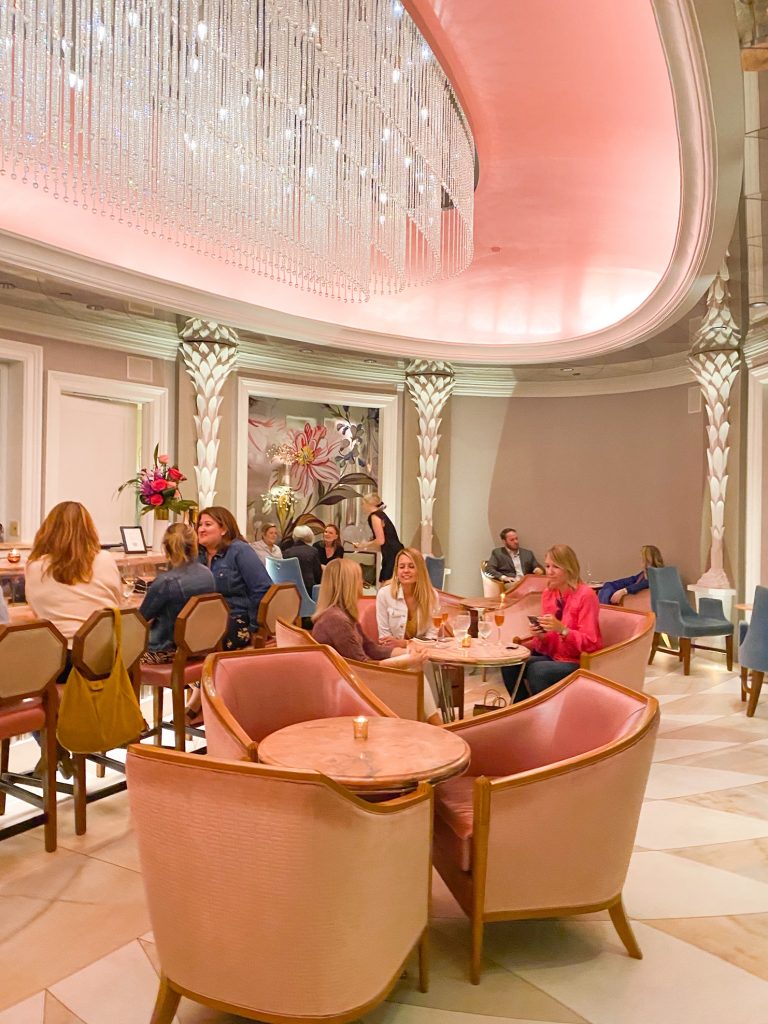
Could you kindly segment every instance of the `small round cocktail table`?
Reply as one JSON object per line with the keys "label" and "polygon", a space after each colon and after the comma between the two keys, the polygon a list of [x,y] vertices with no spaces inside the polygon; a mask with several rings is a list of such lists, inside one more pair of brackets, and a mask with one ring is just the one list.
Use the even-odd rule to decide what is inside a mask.
{"label": "small round cocktail table", "polygon": [[463,739],[438,727],[403,719],[383,717],[368,718],[368,739],[354,739],[352,716],[311,720],[290,725],[268,736],[258,746],[259,761],[273,766],[316,770],[360,794],[408,790],[423,781],[435,783],[462,773],[469,764],[470,748]]}
{"label": "small round cocktail table", "polygon": [[525,661],[530,657],[530,652],[525,646],[518,644],[507,645],[471,638],[470,647],[462,647],[458,641],[452,638],[448,641],[413,641],[421,648],[425,650],[427,658],[434,666],[436,683],[443,717],[446,722],[454,719],[453,708],[452,685],[446,678],[445,668],[458,669],[459,707],[463,718],[464,678],[464,669],[468,667],[496,667],[519,665],[520,669],[514,691],[513,700],[521,681]]}

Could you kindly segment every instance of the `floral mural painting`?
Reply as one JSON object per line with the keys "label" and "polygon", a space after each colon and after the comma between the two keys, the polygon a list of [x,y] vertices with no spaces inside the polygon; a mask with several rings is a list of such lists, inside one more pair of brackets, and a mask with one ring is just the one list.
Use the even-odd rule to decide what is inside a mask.
{"label": "floral mural painting", "polygon": [[320,531],[326,521],[331,521],[348,533],[360,525],[359,496],[377,487],[378,459],[378,410],[354,408],[284,400],[252,398],[249,410],[249,529],[255,529],[260,521],[276,519],[283,538],[290,534],[295,525],[305,523]]}

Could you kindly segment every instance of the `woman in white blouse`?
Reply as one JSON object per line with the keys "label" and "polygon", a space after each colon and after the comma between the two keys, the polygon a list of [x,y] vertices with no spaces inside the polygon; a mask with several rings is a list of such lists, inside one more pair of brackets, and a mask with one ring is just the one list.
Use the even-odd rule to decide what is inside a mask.
{"label": "woman in white blouse", "polygon": [[268,556],[274,559],[283,559],[283,553],[277,543],[278,533],[278,526],[273,523],[267,522],[261,525],[261,539],[255,542],[252,546],[262,563],[266,565],[266,557]]}
{"label": "woman in white blouse", "polygon": [[440,613],[439,598],[431,583],[423,556],[416,548],[404,548],[396,554],[392,580],[380,588],[376,597],[377,623],[380,639],[411,639],[415,637],[435,638],[438,633],[432,618]]}

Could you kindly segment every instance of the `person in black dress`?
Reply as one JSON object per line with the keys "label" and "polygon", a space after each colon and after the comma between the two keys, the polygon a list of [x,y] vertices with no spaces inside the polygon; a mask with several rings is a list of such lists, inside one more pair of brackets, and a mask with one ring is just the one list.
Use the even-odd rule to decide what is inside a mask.
{"label": "person in black dress", "polygon": [[381,567],[378,582],[383,583],[391,579],[393,574],[395,558],[397,554],[404,546],[400,540],[395,527],[391,520],[384,511],[385,506],[378,494],[371,494],[363,497],[363,508],[368,514],[368,522],[374,540],[354,545],[359,550],[379,550],[381,554]]}
{"label": "person in black dress", "polygon": [[313,547],[318,551],[320,558],[321,566],[325,567],[331,560],[344,558],[344,548],[341,540],[339,531],[335,524],[329,522],[325,527],[323,532],[322,539],[314,543]]}

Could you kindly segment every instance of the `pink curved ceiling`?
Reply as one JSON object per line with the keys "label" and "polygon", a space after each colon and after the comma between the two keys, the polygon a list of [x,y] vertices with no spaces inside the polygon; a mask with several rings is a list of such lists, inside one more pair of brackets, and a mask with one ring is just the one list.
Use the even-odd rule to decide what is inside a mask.
{"label": "pink curved ceiling", "polygon": [[453,77],[473,126],[480,160],[480,180],[476,195],[475,259],[468,271],[454,280],[360,305],[347,305],[296,291],[153,240],[105,218],[87,215],[17,183],[4,181],[0,194],[0,227],[91,258],[239,302],[333,326],[326,342],[355,343],[343,328],[365,331],[365,346],[398,352],[397,338],[424,339],[446,346],[474,344],[484,349],[576,339],[616,323],[640,306],[662,279],[674,248],[680,205],[680,169],[675,114],[665,60],[650,0],[592,0],[587,4],[540,4],[522,0],[412,0],[408,5]]}

